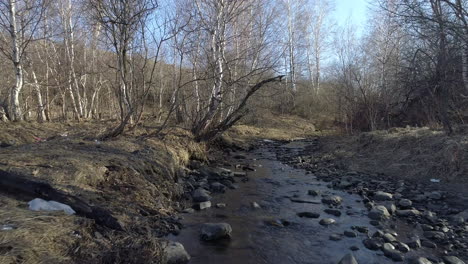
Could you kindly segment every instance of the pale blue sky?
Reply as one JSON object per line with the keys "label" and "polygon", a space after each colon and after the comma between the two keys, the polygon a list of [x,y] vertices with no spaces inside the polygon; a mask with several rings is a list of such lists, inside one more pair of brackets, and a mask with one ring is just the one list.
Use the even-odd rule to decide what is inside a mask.
{"label": "pale blue sky", "polygon": [[368,9],[368,0],[335,0],[336,8],[335,14],[335,18],[339,26],[344,26],[349,18],[351,23],[357,26],[358,32],[361,32],[365,24],[367,19]]}

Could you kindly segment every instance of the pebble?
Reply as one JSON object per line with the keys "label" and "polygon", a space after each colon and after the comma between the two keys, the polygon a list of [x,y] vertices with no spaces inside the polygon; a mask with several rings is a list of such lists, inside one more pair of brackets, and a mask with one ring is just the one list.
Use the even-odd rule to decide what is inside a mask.
{"label": "pebble", "polygon": [[335,220],[331,218],[323,218],[325,219],[321,219],[319,223],[320,225],[327,226],[332,225],[336,223],[336,220]]}
{"label": "pebble", "polygon": [[298,216],[302,218],[319,218],[320,216],[320,214],[319,213],[311,212],[300,212],[296,214],[298,215]]}
{"label": "pebble", "polygon": [[322,198],[322,203],[330,205],[334,205],[337,206],[341,204],[343,200],[340,196],[334,195],[330,196],[329,196]]}
{"label": "pebble", "polygon": [[344,230],[344,234],[346,237],[350,237],[353,238],[358,236],[358,234],[356,232],[348,230],[346,230],[345,232]]}

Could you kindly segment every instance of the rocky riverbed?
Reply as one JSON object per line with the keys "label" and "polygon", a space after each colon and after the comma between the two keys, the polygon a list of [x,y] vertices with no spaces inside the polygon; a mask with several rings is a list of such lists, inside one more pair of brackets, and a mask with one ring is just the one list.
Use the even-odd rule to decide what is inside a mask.
{"label": "rocky riverbed", "polygon": [[185,246],[186,252],[176,247],[180,254],[172,254],[171,263],[187,262],[191,254],[190,263],[391,263],[395,262],[414,263],[465,263],[467,259],[467,233],[468,229],[466,205],[453,194],[437,190],[437,185],[414,184],[387,178],[383,175],[373,175],[347,170],[322,157],[318,158],[317,149],[321,146],[318,138],[291,142],[264,141],[251,152],[238,151],[233,153],[213,167],[207,167],[197,162],[193,162],[183,181],[187,192],[187,207],[179,217],[181,230],[177,230],[168,238]]}

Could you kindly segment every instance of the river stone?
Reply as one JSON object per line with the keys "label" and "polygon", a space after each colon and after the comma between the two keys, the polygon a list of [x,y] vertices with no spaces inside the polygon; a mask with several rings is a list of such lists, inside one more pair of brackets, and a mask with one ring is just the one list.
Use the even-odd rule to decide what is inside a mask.
{"label": "river stone", "polygon": [[210,188],[213,192],[224,193],[226,190],[226,186],[218,182],[213,182],[212,184],[211,182]]}
{"label": "river stone", "polygon": [[416,216],[420,215],[420,212],[418,210],[414,209],[411,209],[407,210],[397,210],[396,213],[397,216],[404,217]]}
{"label": "river stone", "polygon": [[257,209],[261,209],[261,206],[256,202],[252,202],[251,204],[252,208]]}
{"label": "river stone", "polygon": [[410,264],[431,264],[433,263],[426,258],[422,257],[416,257],[418,258],[414,258],[410,260]]}
{"label": "river stone", "polygon": [[431,239],[441,239],[445,238],[445,234],[443,232],[435,231],[425,231],[424,233],[424,237]]}
{"label": "river stone", "polygon": [[178,242],[168,241],[167,242],[163,242],[163,250],[165,258],[167,264],[183,264],[188,263],[191,257],[190,256],[187,252],[182,244]]}
{"label": "river stone", "polygon": [[337,264],[358,264],[358,263],[353,254],[352,253],[350,253],[346,255],[340,260],[341,261]]}
{"label": "river stone", "polygon": [[197,188],[199,189],[194,190],[192,194],[192,198],[194,202],[205,202],[211,200],[211,195],[210,197],[209,192],[201,188]]}
{"label": "river stone", "polygon": [[382,243],[377,239],[366,239],[362,241],[365,247],[371,250],[375,250],[373,251],[380,249],[382,247]]}
{"label": "river stone", "polygon": [[393,195],[392,194],[381,191],[378,191],[374,194],[373,198],[378,201],[382,201],[391,200],[393,199]]}
{"label": "river stone", "polygon": [[391,244],[389,243],[385,243],[382,248],[382,252],[383,251],[385,256],[393,260],[394,261],[399,262],[404,260],[404,257],[402,253],[394,249],[396,248]]}
{"label": "river stone", "polygon": [[198,208],[201,210],[207,209],[211,207],[211,201],[204,201],[206,202],[201,202],[198,204]]}
{"label": "river stone", "polygon": [[187,214],[193,213],[196,211],[192,208],[186,208],[181,212],[185,213],[189,213]]}
{"label": "river stone", "polygon": [[349,248],[349,249],[353,251],[357,251],[361,249],[357,246],[354,245]]}
{"label": "river stone", "polygon": [[226,206],[226,204],[224,203],[217,203],[216,206],[216,208],[225,208]]}
{"label": "river stone", "polygon": [[346,230],[345,232],[344,230],[344,235],[347,237],[353,238],[358,236],[358,234],[356,232],[348,230]]}
{"label": "river stone", "polygon": [[320,216],[320,214],[319,213],[311,212],[301,212],[296,214],[298,215],[298,216],[302,218],[319,218]]}
{"label": "river stone", "polygon": [[420,241],[419,237],[412,237],[410,241],[407,243],[410,248],[415,249],[421,248],[421,239]]}
{"label": "river stone", "polygon": [[368,213],[368,217],[373,220],[380,220],[387,219],[391,216],[390,215],[386,207],[384,206],[376,206],[371,209],[372,210]]}
{"label": "river stone", "polygon": [[443,259],[444,263],[447,264],[465,264],[465,262],[461,260],[457,257],[453,256],[444,256]]}
{"label": "river stone", "polygon": [[410,208],[412,205],[412,201],[408,199],[401,199],[398,204],[400,207],[405,208]]}
{"label": "river stone", "polygon": [[314,190],[309,190],[308,193],[308,195],[315,196],[316,196],[320,195],[320,191]]}
{"label": "river stone", "polygon": [[322,198],[322,203],[330,205],[334,205],[337,206],[341,204],[343,199],[339,196],[335,195],[331,195],[333,196],[329,196]]}
{"label": "river stone", "polygon": [[394,203],[389,201],[382,203],[381,205],[385,206],[387,209],[389,213],[393,215],[396,211],[397,209]]}
{"label": "river stone", "polygon": [[201,234],[200,236],[202,240],[209,241],[216,240],[227,237],[230,237],[232,232],[232,226],[226,223],[205,223],[204,225],[203,223],[201,230]]}
{"label": "river stone", "polygon": [[339,217],[340,217],[342,213],[341,212],[340,210],[334,209],[325,209],[324,212],[326,212],[328,214],[333,215]]}
{"label": "river stone", "polygon": [[234,172],[233,175],[235,177],[244,178],[242,177],[247,177],[247,173],[245,172]]}
{"label": "river stone", "polygon": [[427,195],[427,197],[433,200],[438,200],[442,199],[442,194],[440,192],[434,191]]}
{"label": "river stone", "polygon": [[437,245],[434,243],[430,241],[426,240],[422,240],[421,243],[421,245],[427,248],[437,248]]}
{"label": "river stone", "polygon": [[342,240],[342,236],[339,234],[334,234],[330,235],[329,239],[333,241],[338,241]]}
{"label": "river stone", "polygon": [[384,241],[388,243],[393,242],[397,240],[392,234],[387,233],[386,232],[383,236]]}
{"label": "river stone", "polygon": [[321,219],[319,223],[320,225],[327,226],[337,223],[335,222],[337,221],[331,218],[323,218],[325,219]]}
{"label": "river stone", "polygon": [[397,248],[400,252],[404,253],[408,253],[410,251],[410,247],[406,244],[401,242],[397,242],[396,245],[396,250]]}

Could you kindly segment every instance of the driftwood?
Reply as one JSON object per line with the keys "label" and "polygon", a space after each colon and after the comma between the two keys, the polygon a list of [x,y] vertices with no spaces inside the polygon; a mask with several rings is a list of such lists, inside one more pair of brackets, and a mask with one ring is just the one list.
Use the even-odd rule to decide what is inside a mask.
{"label": "driftwood", "polygon": [[45,200],[52,200],[69,205],[73,208],[77,214],[94,220],[97,224],[116,230],[123,230],[122,226],[119,223],[116,218],[114,218],[108,210],[94,206],[89,205],[81,199],[57,190],[53,188],[50,184],[32,180],[15,173],[12,173],[0,170],[0,193],[3,193],[7,195],[13,196],[17,199],[28,201],[37,198],[41,198]]}

